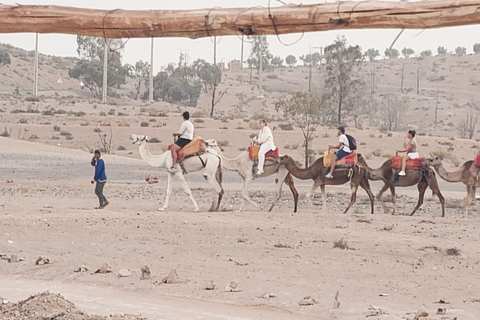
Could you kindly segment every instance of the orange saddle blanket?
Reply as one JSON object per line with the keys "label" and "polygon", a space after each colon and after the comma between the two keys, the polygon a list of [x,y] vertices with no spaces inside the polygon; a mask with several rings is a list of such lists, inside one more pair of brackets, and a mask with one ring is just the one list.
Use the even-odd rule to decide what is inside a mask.
{"label": "orange saddle blanket", "polygon": [[[406,167],[408,169],[416,169],[424,167],[423,163],[425,160],[424,156],[419,158],[407,160]],[[399,169],[401,169],[402,165],[402,157],[400,156],[392,156],[392,168]]]}
{"label": "orange saddle blanket", "polygon": [[476,168],[478,168],[476,169],[480,168],[480,154],[476,154],[475,157],[474,163]]}
{"label": "orange saddle blanket", "polygon": [[358,156],[356,152],[357,151],[352,151],[350,154],[344,157],[336,162],[336,166],[343,165],[354,165],[356,164],[358,160]]}
{"label": "orange saddle blanket", "polygon": [[[259,147],[257,146],[249,146],[247,150],[248,150],[250,159],[252,160],[256,160],[258,159]],[[265,156],[266,158],[273,157],[277,157],[281,154],[280,153],[278,146],[275,150],[271,150],[266,153]]]}
{"label": "orange saddle blanket", "polygon": [[[206,148],[206,144],[204,139],[198,136],[193,139],[193,140],[178,151],[178,161],[179,161],[186,157],[197,153],[201,153],[205,152]],[[167,150],[171,150],[172,145],[169,145]]]}

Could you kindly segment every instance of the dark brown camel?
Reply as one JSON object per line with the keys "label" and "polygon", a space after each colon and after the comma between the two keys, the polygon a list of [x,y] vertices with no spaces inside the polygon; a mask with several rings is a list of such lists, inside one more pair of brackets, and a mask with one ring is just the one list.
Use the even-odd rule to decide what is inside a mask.
{"label": "dark brown camel", "polygon": [[[344,213],[346,213],[356,201],[356,195],[358,186],[362,187],[367,193],[370,199],[371,205],[371,213],[374,214],[374,196],[370,188],[369,182],[366,176],[366,170],[363,166],[355,165],[350,168],[339,168],[335,170],[334,178],[330,179],[325,178],[328,169],[323,164],[323,157],[316,160],[312,165],[305,169],[301,169],[296,166],[293,159],[289,156],[281,156],[281,162],[292,175],[298,179],[305,180],[312,179],[314,183],[310,191],[306,194],[306,198],[310,198],[318,187],[321,188],[323,203],[323,212],[326,213],[326,200],[325,185],[342,185],[350,181],[351,189],[351,199],[349,204]],[[362,155],[358,155],[359,160]]]}
{"label": "dark brown camel", "polygon": [[424,196],[427,187],[430,187],[434,194],[438,196],[442,207],[442,217],[445,217],[445,200],[439,189],[438,183],[436,178],[435,173],[432,169],[428,168],[423,171],[416,169],[406,169],[406,176],[401,176],[397,181],[395,178],[395,169],[392,168],[392,161],[390,159],[383,163],[381,167],[377,169],[373,169],[369,168],[365,160],[359,157],[359,162],[367,169],[367,176],[369,180],[382,180],[384,185],[376,197],[381,203],[385,212],[387,210],[382,198],[382,195],[389,187],[392,195],[393,209],[392,214],[395,214],[396,210],[396,200],[395,187],[409,187],[417,184],[417,186],[419,193],[419,199],[417,204],[413,211],[410,215],[412,216],[419,208],[423,204]]}
{"label": "dark brown camel", "polygon": [[436,171],[442,179],[448,182],[461,182],[466,185],[467,190],[467,194],[465,206],[464,217],[468,217],[469,206],[471,201],[475,199],[476,187],[480,187],[480,181],[478,177],[478,170],[475,166],[473,161],[468,161],[463,164],[461,168],[456,171],[452,172],[447,172],[442,163],[440,159],[437,157],[433,159],[426,159],[425,163],[429,165],[434,167]]}

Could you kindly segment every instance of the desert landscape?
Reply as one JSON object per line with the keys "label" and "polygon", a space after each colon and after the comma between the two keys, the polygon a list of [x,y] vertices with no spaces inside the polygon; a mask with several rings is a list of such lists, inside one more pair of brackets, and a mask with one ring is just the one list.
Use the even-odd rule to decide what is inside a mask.
{"label": "desert landscape", "polygon": [[[249,204],[240,212],[242,180],[236,172],[224,171],[223,185],[225,195],[219,212],[207,212],[214,193],[198,172],[185,176],[201,209],[194,214],[192,204],[176,180],[168,211],[158,212],[165,199],[167,171],[149,166],[140,158],[138,147],[129,140],[131,134],[149,135],[151,153],[161,154],[173,140],[171,135],[181,124],[181,112],[189,110],[198,136],[217,140],[228,157],[236,157],[248,147],[251,136],[256,135],[259,118],[267,118],[281,152],[303,164],[303,134],[275,109],[274,103],[308,86],[308,66],[274,68],[266,73],[266,89],[261,97],[255,84],[249,84],[249,69],[234,73],[226,71],[219,87],[227,92],[216,108],[216,116],[209,117],[209,95],[202,92],[196,106],[161,101],[149,102],[128,97],[134,87],[131,79],[104,104],[79,87],[78,80],[70,77],[68,71],[78,59],[41,56],[39,100],[30,99],[32,53],[2,45],[11,54],[11,63],[0,68],[0,116],[3,127],[0,139],[0,205],[1,211],[0,280],[0,319],[425,319],[480,319],[480,285],[477,280],[479,205],[472,202],[468,218],[463,218],[465,191],[463,183],[450,183],[438,178],[440,189],[446,200],[446,217],[442,219],[439,201],[428,189],[424,204],[414,216],[408,216],[418,201],[417,187],[397,188],[397,215],[392,215],[376,201],[373,216],[367,194],[360,188],[356,203],[347,214],[342,214],[350,199],[350,185],[327,186],[327,212],[323,214],[319,189],[312,201],[305,198],[313,181],[294,179],[300,198],[297,214],[293,212],[293,196],[285,185],[280,200],[272,212],[267,211],[275,196],[275,176],[255,180],[249,187],[252,199],[260,205],[260,210]],[[422,156],[442,155],[448,171],[454,171],[480,151],[477,130],[470,139],[460,136],[459,127],[473,102],[478,98],[477,77],[480,55],[448,55],[423,58],[423,81],[417,94],[415,75],[405,78],[404,93],[400,93],[398,73],[403,62],[410,66],[413,75],[419,59],[389,59],[377,61],[377,99],[393,93],[409,103],[397,130],[386,129],[380,110],[356,119],[346,116],[347,131],[357,139],[359,150],[371,168],[378,168],[400,148],[408,128],[416,128]],[[102,149],[108,176],[105,194],[111,204],[103,210],[94,210],[98,203],[90,181],[94,174],[90,162],[93,150]],[[322,124],[316,129],[309,153],[314,160],[322,156],[328,145],[337,142],[335,125]],[[322,83],[324,69],[314,69],[313,82]],[[371,181],[372,192],[377,195],[383,183]],[[148,184],[144,179],[150,175],[158,176],[158,184]],[[362,66],[368,80],[369,61]],[[321,92],[321,85],[315,85],[313,91]],[[439,122],[434,123],[435,109]]]}

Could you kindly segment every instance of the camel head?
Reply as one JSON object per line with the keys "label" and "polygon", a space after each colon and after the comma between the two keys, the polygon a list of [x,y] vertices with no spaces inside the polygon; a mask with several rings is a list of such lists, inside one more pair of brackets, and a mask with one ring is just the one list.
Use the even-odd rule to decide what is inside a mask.
{"label": "camel head", "polygon": [[139,144],[144,141],[148,142],[148,136],[142,135],[131,134],[130,139],[131,140],[133,141],[132,144]]}
{"label": "camel head", "polygon": [[206,147],[209,148],[218,149],[223,152],[225,150],[219,146],[216,140],[217,139],[207,139],[206,141],[205,139]]}
{"label": "camel head", "polygon": [[287,155],[284,155],[279,158],[280,159],[280,163],[283,164],[294,164],[295,162],[291,156]]}
{"label": "camel head", "polygon": [[438,157],[430,158],[425,159],[424,163],[422,164],[426,165],[436,167],[440,165],[442,160],[441,158],[437,156]]}

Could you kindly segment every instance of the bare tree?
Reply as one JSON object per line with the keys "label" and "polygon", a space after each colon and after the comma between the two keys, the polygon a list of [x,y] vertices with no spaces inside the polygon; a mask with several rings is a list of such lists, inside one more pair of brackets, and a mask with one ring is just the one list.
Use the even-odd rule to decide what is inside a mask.
{"label": "bare tree", "polygon": [[400,88],[402,93],[404,93],[403,86],[404,86],[404,82],[406,75],[406,64],[405,62],[401,62],[401,71],[400,75],[401,79],[401,84]]}
{"label": "bare tree", "polygon": [[439,98],[439,91],[437,88],[436,95],[436,100],[434,116],[434,125],[436,128],[438,121],[437,123],[438,115]]}
{"label": "bare tree", "polygon": [[381,103],[381,112],[382,118],[385,124],[386,129],[390,131],[398,129],[402,124],[401,120],[403,117],[406,110],[406,106],[404,102],[400,99],[393,95],[389,95],[384,97]]}
{"label": "bare tree", "polygon": [[459,125],[459,132],[462,138],[465,138],[472,139],[474,135],[476,126],[478,122],[480,115],[480,111],[476,104],[472,102],[468,103],[467,104],[467,112],[465,120],[462,121]]}
{"label": "bare tree", "polygon": [[111,151],[113,135],[112,125],[109,126],[110,130],[110,136],[109,136],[105,133],[97,132],[98,135],[103,148],[104,153],[109,154]]}
{"label": "bare tree", "polygon": [[420,81],[425,74],[421,67],[421,63],[419,59],[417,62],[416,79],[416,91],[418,95],[420,92]]}

